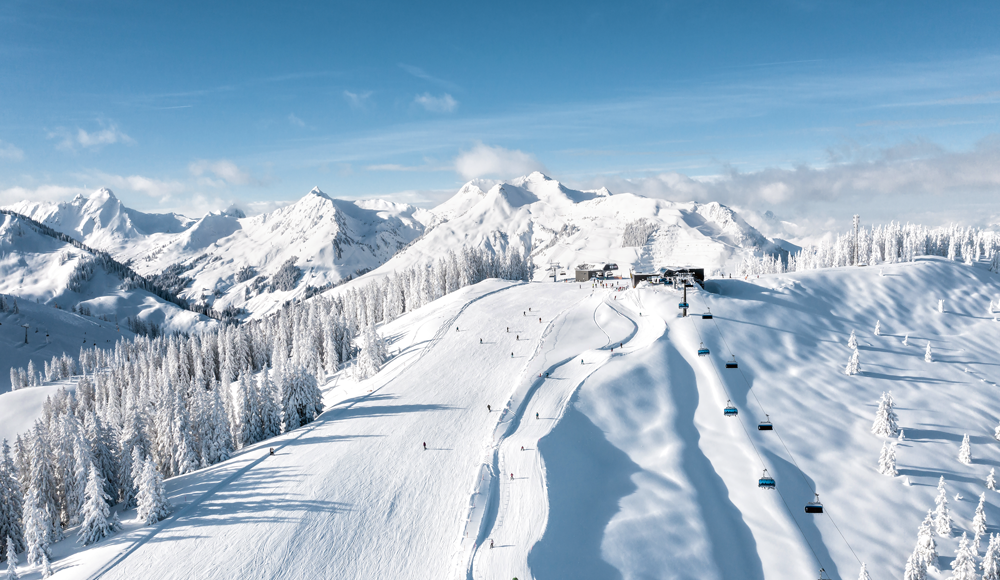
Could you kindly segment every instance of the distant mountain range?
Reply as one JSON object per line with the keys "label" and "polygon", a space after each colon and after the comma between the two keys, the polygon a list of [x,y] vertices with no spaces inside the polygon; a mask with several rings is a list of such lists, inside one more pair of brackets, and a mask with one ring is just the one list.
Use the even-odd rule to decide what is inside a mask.
{"label": "distant mountain range", "polygon": [[[745,222],[731,209],[717,203],[680,203],[600,190],[577,192],[538,172],[506,182],[469,181],[450,199],[432,210],[381,200],[347,201],[332,198],[316,188],[294,203],[252,218],[235,208],[194,219],[176,214],[144,213],[125,207],[108,188],[61,203],[20,202],[7,208],[102,251],[191,304],[244,317],[262,317],[290,300],[301,299],[366,274],[368,279],[435,259],[466,245],[504,252],[510,245],[531,256],[537,267],[535,279],[545,279],[550,263],[571,276],[570,269],[582,263],[615,262],[626,275],[630,268],[645,272],[662,266],[691,265],[721,273],[748,254],[780,254],[786,251]],[[45,284],[0,283],[0,292],[71,306],[106,296],[112,288],[67,290],[72,265],[60,264],[70,250],[59,244],[29,240],[9,233],[17,218],[5,224],[4,265],[8,280],[29,280],[47,271]]]}

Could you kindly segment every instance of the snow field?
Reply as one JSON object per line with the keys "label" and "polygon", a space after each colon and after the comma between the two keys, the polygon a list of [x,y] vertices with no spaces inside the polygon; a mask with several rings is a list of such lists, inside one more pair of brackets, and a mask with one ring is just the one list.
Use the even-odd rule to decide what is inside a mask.
{"label": "snow field", "polygon": [[[562,285],[539,294],[533,285],[515,285],[468,304],[459,316],[449,319],[427,351],[387,382],[370,382],[371,394],[347,401],[323,414],[313,425],[258,446],[280,448],[279,454],[249,466],[208,498],[195,503],[161,526],[154,541],[147,541],[105,573],[105,578],[128,578],[155,572],[165,578],[230,576],[235,573],[257,577],[293,578],[298,577],[436,578],[454,567],[458,534],[468,504],[470,478],[483,459],[483,441],[494,429],[500,413],[486,411],[486,404],[502,407],[514,390],[545,326],[567,304],[586,297],[590,291]],[[530,305],[541,312],[543,323],[520,314]]]}

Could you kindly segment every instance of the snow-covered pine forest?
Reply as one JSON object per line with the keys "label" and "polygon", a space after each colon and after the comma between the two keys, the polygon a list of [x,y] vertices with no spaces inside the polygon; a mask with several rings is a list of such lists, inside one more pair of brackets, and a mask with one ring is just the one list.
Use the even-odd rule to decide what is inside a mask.
{"label": "snow-covered pine forest", "polygon": [[170,512],[162,490],[162,479],[192,472],[228,459],[234,451],[310,423],[324,408],[319,387],[329,374],[349,365],[360,380],[377,373],[390,354],[376,327],[459,289],[489,278],[529,280],[533,265],[512,245],[500,255],[467,247],[446,253],[441,259],[338,294],[287,305],[277,314],[242,325],[224,325],[202,334],[125,338],[112,348],[81,348],[78,359],[65,355],[44,362],[44,373],[30,367],[10,370],[15,390],[63,380],[79,373],[75,391],[61,389],[45,401],[42,413],[30,432],[18,435],[12,446],[4,439],[0,468],[0,537],[10,537],[15,552],[27,551],[27,563],[41,566],[49,557],[49,545],[64,538],[64,529],[82,524],[81,539],[85,545],[110,533],[120,525],[109,519],[108,507],[120,503],[123,509],[139,508],[140,519],[153,524]]}
{"label": "snow-covered pine forest", "polygon": [[775,255],[748,255],[736,265],[736,273],[741,276],[789,272],[857,265],[871,266],[901,262],[911,262],[919,256],[939,256],[969,264],[985,259],[990,261],[991,272],[1000,272],[1000,233],[990,229],[957,226],[930,228],[923,225],[892,223],[859,228],[856,244],[854,230],[829,238],[825,238],[817,245],[807,246],[783,259]]}

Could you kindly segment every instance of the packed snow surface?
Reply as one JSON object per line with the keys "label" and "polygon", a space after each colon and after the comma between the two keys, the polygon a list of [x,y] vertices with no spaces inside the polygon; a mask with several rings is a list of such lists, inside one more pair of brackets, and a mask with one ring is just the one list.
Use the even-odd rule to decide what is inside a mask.
{"label": "packed snow surface", "polygon": [[[374,578],[426,579],[687,578],[815,578],[821,566],[829,578],[855,578],[863,560],[874,579],[898,578],[916,540],[916,528],[933,503],[938,477],[944,476],[957,533],[968,529],[989,468],[1000,465],[1000,445],[992,436],[1000,415],[995,354],[1000,328],[987,309],[1000,290],[996,274],[939,258],[884,267],[833,269],[742,280],[715,280],[687,290],[691,316],[680,317],[681,291],[662,286],[514,283],[491,280],[460,290],[380,328],[391,343],[392,360],[377,376],[357,383],[345,369],[324,386],[328,411],[310,425],[249,448],[226,463],[167,481],[175,513],[158,525],[127,530],[82,551],[68,539],[55,547],[57,578]],[[881,392],[891,390],[905,437],[898,443],[899,477],[882,476],[875,468],[883,439],[869,433]],[[844,373],[851,330],[858,334],[861,374]],[[986,511],[992,532],[1000,518],[1000,495],[988,490]],[[957,539],[937,537],[942,569],[948,570]],[[972,465],[957,461],[962,435],[972,438]],[[818,491],[827,513],[807,515],[802,508]],[[777,480],[776,492],[757,488],[764,468]],[[735,419],[722,416],[728,400],[740,410]],[[926,342],[931,342],[935,362],[924,362]],[[775,430],[755,429],[767,415]],[[734,354],[739,367],[724,368]],[[711,354],[696,354],[702,342]]]}

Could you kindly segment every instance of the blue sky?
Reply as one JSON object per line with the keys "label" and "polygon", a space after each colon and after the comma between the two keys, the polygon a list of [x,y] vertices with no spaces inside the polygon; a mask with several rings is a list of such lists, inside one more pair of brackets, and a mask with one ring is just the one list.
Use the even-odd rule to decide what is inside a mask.
{"label": "blue sky", "polygon": [[299,197],[315,185],[337,197],[385,197],[428,206],[441,200],[471,177],[507,178],[538,169],[572,186],[637,192],[679,200],[711,200],[816,222],[858,211],[877,219],[956,220],[979,224],[1000,222],[1000,31],[1000,4],[988,2],[829,2],[825,1],[564,3],[374,2],[351,3],[57,2],[11,0],[0,4],[0,204],[23,198],[65,200],[78,192],[107,185],[131,207],[154,211],[177,210],[194,216],[236,200],[252,210]]}

